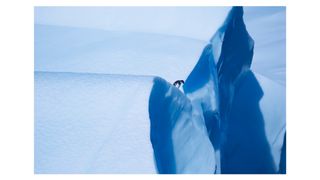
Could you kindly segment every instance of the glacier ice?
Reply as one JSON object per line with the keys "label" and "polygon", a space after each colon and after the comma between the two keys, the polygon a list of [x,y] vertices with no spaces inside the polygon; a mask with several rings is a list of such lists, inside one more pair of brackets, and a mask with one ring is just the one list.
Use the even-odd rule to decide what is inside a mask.
{"label": "glacier ice", "polygon": [[200,57],[198,62],[193,70],[188,77],[183,87],[184,92],[191,101],[194,109],[200,114],[207,128],[207,132],[210,139],[215,149],[217,173],[220,173],[220,138],[219,129],[220,125],[219,104],[219,93],[218,89],[216,67],[213,58],[213,49],[212,44],[208,44],[204,49]]}
{"label": "glacier ice", "polygon": [[214,149],[207,135],[206,127],[202,116],[197,109],[195,109],[190,100],[177,88],[160,78],[155,78],[149,101],[149,113],[151,125],[151,132],[150,136],[154,151],[158,170],[159,173],[214,173],[216,166],[215,162]]}
{"label": "glacier ice", "polygon": [[243,19],[243,7],[234,7],[230,12],[225,22],[212,38],[210,43],[205,48],[196,66],[187,79],[183,90],[203,114],[206,123],[209,136],[212,143],[216,150],[216,156],[220,173],[275,173],[279,172],[279,168],[281,152],[285,130],[285,88],[281,85],[274,82],[249,69],[252,63],[254,42],[247,31]]}
{"label": "glacier ice", "polygon": [[[168,26],[173,20],[154,22],[152,17],[165,18],[156,15],[162,11],[156,8],[152,16],[143,18],[140,23],[118,24],[110,22],[106,28],[100,28],[103,24],[96,23],[91,27],[87,27],[90,23],[77,20],[70,22],[61,15],[73,12],[79,13],[81,9],[56,8],[36,8],[35,47],[35,173],[285,173],[286,162],[285,45],[285,8],[273,7],[234,7],[225,19],[229,8],[224,8],[218,11],[219,16],[209,8],[205,8],[204,17],[197,8],[176,9],[178,13],[174,14],[171,8],[165,9],[178,19],[188,14],[196,14],[191,21],[198,25],[191,27],[181,22]],[[135,23],[136,17],[150,10],[143,8],[136,14],[128,8],[116,10],[111,8],[108,13],[98,8],[101,13],[111,14],[128,10],[136,16],[128,17]],[[177,78],[186,80],[182,91],[171,85]],[[124,13],[121,17],[125,23],[126,17]],[[148,27],[148,23],[154,24],[154,28]],[[216,18],[217,22],[211,23],[212,18]],[[210,39],[211,33],[216,31],[215,35]],[[225,20],[222,26],[217,26]]]}

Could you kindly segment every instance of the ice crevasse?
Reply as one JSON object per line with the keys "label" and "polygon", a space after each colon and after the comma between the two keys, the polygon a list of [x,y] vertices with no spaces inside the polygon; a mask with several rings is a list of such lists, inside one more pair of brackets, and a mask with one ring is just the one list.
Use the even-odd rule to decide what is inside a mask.
{"label": "ice crevasse", "polygon": [[286,129],[285,104],[285,87],[265,76],[251,69],[254,52],[254,40],[249,34],[243,19],[243,7],[233,7],[225,21],[206,45],[196,65],[186,79],[183,89],[178,89],[163,78],[151,75],[120,75],[103,73],[81,72],[81,65],[76,72],[59,72],[61,68],[69,69],[61,66],[56,71],[50,67],[51,72],[40,66],[35,73],[35,173],[42,173],[277,173],[285,171],[285,162],[281,160],[285,153],[283,149]]}

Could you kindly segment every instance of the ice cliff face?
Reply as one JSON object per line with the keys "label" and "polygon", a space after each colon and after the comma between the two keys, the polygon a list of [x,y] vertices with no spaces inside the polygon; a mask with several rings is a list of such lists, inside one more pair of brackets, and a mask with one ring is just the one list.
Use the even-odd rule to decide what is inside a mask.
{"label": "ice cliff face", "polygon": [[219,173],[220,171],[220,129],[219,100],[219,95],[216,68],[214,61],[212,44],[208,44],[204,49],[197,64],[191,73],[188,77],[183,87],[184,92],[188,98],[192,103],[194,110],[198,112],[207,128],[207,132],[211,142],[215,149],[216,161],[217,162],[216,167],[217,168],[216,172]]}
{"label": "ice cliff face", "polygon": [[[225,173],[277,173],[279,170],[279,164],[285,129],[285,92],[283,87],[250,70],[253,56],[254,46],[254,42],[247,31],[243,19],[243,7],[234,7],[230,12],[225,22],[213,37],[204,50],[196,66],[187,79],[183,88],[187,96],[198,110],[202,112],[210,139],[216,151],[216,157],[218,172]],[[274,98],[279,98],[278,107],[271,106],[277,103]],[[265,101],[271,104],[265,105]],[[270,118],[270,114],[275,114],[271,117]],[[280,112],[277,108],[281,108]]]}
{"label": "ice cliff face", "polygon": [[214,173],[216,168],[214,149],[207,135],[207,131],[202,114],[199,111],[181,91],[164,80],[160,78],[155,78],[149,101],[149,111],[151,126],[151,132],[150,137],[154,151],[157,167],[159,173]]}

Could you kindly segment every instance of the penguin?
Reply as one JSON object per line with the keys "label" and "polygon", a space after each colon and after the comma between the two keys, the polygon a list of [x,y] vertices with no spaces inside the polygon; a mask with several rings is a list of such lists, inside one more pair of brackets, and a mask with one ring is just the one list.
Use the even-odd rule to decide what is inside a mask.
{"label": "penguin", "polygon": [[173,85],[179,89],[180,88],[183,83],[184,85],[184,80],[178,80],[174,82]]}

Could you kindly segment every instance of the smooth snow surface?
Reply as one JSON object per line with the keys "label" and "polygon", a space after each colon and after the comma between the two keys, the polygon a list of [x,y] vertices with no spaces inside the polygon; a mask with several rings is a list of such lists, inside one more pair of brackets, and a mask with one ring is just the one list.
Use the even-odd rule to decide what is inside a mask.
{"label": "smooth snow surface", "polygon": [[[153,75],[162,77],[170,82],[180,79],[186,79],[196,63],[203,49],[212,35],[221,26],[231,7],[189,7],[142,8],[111,7],[107,8],[91,7],[61,7],[57,8],[41,7],[35,7],[35,71],[70,72],[120,74]],[[253,70],[275,81],[285,85],[285,36],[286,28],[285,15],[285,7],[244,7],[244,18],[248,31],[255,41],[255,51],[252,66]]]}
{"label": "smooth snow surface", "polygon": [[255,47],[253,59],[251,69],[258,73],[263,75],[272,80],[285,86],[286,82],[286,7],[244,7],[244,18],[247,29],[249,33],[255,42]]}
{"label": "smooth snow surface", "polygon": [[157,34],[176,36],[208,41],[208,40],[221,24],[223,22],[231,7],[133,7],[60,7],[56,8],[48,7],[35,7],[35,23],[38,24],[59,26],[66,27],[73,27],[105,30],[110,31],[131,32],[135,32]]}
{"label": "smooth snow surface", "polygon": [[153,84],[153,77],[143,77],[108,75],[94,74],[60,73],[51,73],[35,72],[35,79],[35,173],[156,173],[156,168],[153,158],[153,150],[150,141],[150,123],[148,111],[148,104],[150,92]]}
{"label": "smooth snow surface", "polygon": [[75,28],[43,25],[36,25],[35,27],[37,36],[35,38],[35,55],[36,59],[35,66],[35,71],[66,72],[91,73],[120,74],[161,76],[171,83],[178,79],[186,79],[189,73],[196,62],[201,51],[206,42],[194,39],[176,36],[172,36],[157,34],[129,32],[119,32],[100,30]]}

